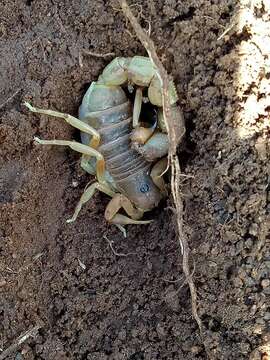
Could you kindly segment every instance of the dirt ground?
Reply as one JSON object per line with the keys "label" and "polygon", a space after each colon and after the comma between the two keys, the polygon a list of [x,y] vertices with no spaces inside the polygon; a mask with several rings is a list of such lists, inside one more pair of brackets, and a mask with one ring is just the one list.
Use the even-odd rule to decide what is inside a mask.
{"label": "dirt ground", "polygon": [[175,80],[186,122],[187,136],[179,151],[184,176],[181,190],[185,201],[185,230],[188,235],[191,252],[190,263],[198,293],[198,311],[203,323],[203,344],[196,324],[191,315],[190,294],[182,276],[181,261],[170,197],[152,214],[155,221],[147,226],[129,226],[126,240],[116,228],[106,224],[103,214],[109,197],[97,193],[73,224],[66,223],[90,178],[79,168],[79,155],[67,149],[47,148],[33,144],[33,137],[68,139],[78,139],[79,133],[60,120],[31,114],[22,104],[25,99],[45,108],[50,108],[76,115],[85,90],[112,58],[99,59],[81,53],[83,49],[103,53],[114,52],[116,56],[131,56],[145,53],[123,16],[116,1],[1,0],[0,29],[0,154],[1,158],[0,179],[0,353],[16,343],[19,336],[35,326],[40,329],[20,345],[12,349],[6,359],[79,359],[104,360],[207,359],[231,359],[266,360],[270,358],[270,305],[269,190],[270,32],[270,9],[268,0],[245,1],[227,0],[137,0],[132,8],[145,28],[151,27],[151,36],[165,65]]}

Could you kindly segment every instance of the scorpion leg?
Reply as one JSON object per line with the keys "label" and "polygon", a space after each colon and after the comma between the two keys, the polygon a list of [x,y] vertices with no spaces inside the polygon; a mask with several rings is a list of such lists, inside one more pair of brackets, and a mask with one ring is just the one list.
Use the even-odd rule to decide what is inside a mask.
{"label": "scorpion leg", "polygon": [[139,123],[139,119],[142,105],[142,88],[138,87],[136,90],[134,105],[133,110],[133,128],[134,128],[138,127]]}
{"label": "scorpion leg", "polygon": [[[143,211],[135,208],[134,206],[128,198],[121,194],[116,194],[109,203],[106,208],[105,213],[105,219],[109,222],[117,225],[136,224],[147,224],[153,221],[151,220],[143,221],[139,220],[143,215]],[[118,213],[122,207],[130,217],[130,218],[124,215]]]}
{"label": "scorpion leg", "polygon": [[84,204],[90,200],[94,194],[96,190],[98,190],[112,197],[115,195],[115,192],[110,189],[108,185],[102,184],[98,183],[100,182],[95,182],[88,187],[86,188],[79,201],[79,202],[76,207],[73,215],[72,218],[68,219],[67,222],[68,223],[74,222],[76,219],[81,209],[83,204]]}
{"label": "scorpion leg", "polygon": [[64,146],[68,146],[72,149],[78,152],[88,156],[92,156],[96,158],[97,162],[96,163],[96,173],[98,182],[102,184],[106,184],[106,181],[104,177],[105,171],[105,162],[102,154],[96,150],[86,145],[77,142],[64,140],[42,140],[37,137],[34,137],[34,139],[38,144],[45,145],[53,145]]}
{"label": "scorpion leg", "polygon": [[167,168],[168,162],[167,158],[163,158],[157,162],[153,167],[151,171],[150,175],[154,183],[161,191],[164,196],[168,195],[167,194],[166,184],[162,176],[166,170]]}
{"label": "scorpion leg", "polygon": [[89,125],[78,119],[68,114],[62,113],[57,111],[42,109],[34,107],[29,103],[25,101],[24,105],[32,112],[47,115],[64,119],[65,121],[77,129],[88,134],[92,135],[92,139],[89,145],[90,147],[95,149],[98,148],[100,140],[100,136],[98,132],[93,128]]}
{"label": "scorpion leg", "polygon": [[[89,156],[82,155],[80,165],[83,170],[92,175],[96,175],[96,164],[94,162],[90,161]],[[92,160],[94,160],[93,158]]]}
{"label": "scorpion leg", "polygon": [[[94,194],[96,190],[98,190],[102,192],[111,197],[115,196],[115,192],[108,186],[110,185],[102,184],[95,182],[88,187],[86,188],[79,201],[75,209],[74,213],[72,217],[65,222],[69,223],[73,222],[76,220],[83,205],[91,199]],[[118,229],[123,233],[124,237],[126,237],[126,231],[124,227],[119,224],[115,224]]]}

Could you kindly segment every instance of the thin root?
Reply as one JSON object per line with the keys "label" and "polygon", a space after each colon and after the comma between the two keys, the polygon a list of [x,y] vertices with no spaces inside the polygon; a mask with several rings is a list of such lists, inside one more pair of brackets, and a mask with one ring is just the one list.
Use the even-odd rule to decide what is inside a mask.
{"label": "thin root", "polygon": [[178,142],[178,137],[176,132],[177,126],[172,115],[169,97],[169,77],[162,63],[157,55],[154,44],[153,42],[142,28],[133,14],[130,8],[125,0],[119,0],[123,12],[125,16],[130,22],[138,38],[147,51],[149,57],[155,66],[162,85],[162,91],[163,105],[164,119],[170,143],[170,147],[168,157],[172,172],[171,183],[172,193],[175,206],[177,220],[178,234],[178,240],[182,251],[183,261],[182,265],[184,274],[189,287],[191,296],[192,312],[194,318],[197,323],[206,352],[208,353],[207,348],[203,340],[203,333],[202,322],[199,316],[197,308],[197,294],[195,285],[190,271],[189,260],[189,250],[187,237],[183,228],[183,217],[184,209],[183,200],[180,193],[180,179],[181,173],[179,161],[176,153]]}
{"label": "thin root", "polygon": [[[176,296],[184,286],[186,284],[187,284],[190,279],[191,278],[192,278],[195,272],[195,265],[194,263],[194,267],[191,274],[190,273],[190,278],[185,278],[181,285],[179,286],[177,290],[173,291],[171,294],[166,296],[166,298],[170,298]],[[179,279],[174,280],[170,280],[162,279],[166,282],[171,283],[177,283],[183,280],[181,276]]]}
{"label": "thin root", "polygon": [[181,277],[175,280],[170,280],[163,278],[162,279],[164,282],[173,284],[176,283],[177,283],[183,280],[183,279],[182,275]]}
{"label": "thin root", "polygon": [[113,241],[109,240],[107,236],[105,234],[103,237],[108,243],[114,255],[120,257],[125,257],[133,255],[136,255],[136,253],[119,253],[114,249],[113,245]]}
{"label": "thin root", "polygon": [[100,58],[114,57],[115,55],[115,53],[113,52],[103,53],[105,54],[90,51],[88,50],[82,49],[79,53],[79,66],[82,67],[83,67],[83,55],[88,55],[93,57]]}
{"label": "thin root", "polygon": [[94,57],[99,58],[114,57],[115,55],[115,53],[113,52],[103,53],[105,54],[90,51],[88,50],[82,49],[84,50],[80,50],[86,55],[88,55]]}

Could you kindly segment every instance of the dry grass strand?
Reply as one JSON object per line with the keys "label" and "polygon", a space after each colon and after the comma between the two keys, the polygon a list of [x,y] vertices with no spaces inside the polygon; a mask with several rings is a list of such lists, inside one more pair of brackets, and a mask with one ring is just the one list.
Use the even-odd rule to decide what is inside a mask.
{"label": "dry grass strand", "polygon": [[42,327],[41,325],[37,325],[35,326],[19,336],[11,346],[10,346],[0,354],[0,360],[4,360],[5,359],[20,347],[20,345],[24,343],[25,341],[31,337],[35,336],[40,328]]}

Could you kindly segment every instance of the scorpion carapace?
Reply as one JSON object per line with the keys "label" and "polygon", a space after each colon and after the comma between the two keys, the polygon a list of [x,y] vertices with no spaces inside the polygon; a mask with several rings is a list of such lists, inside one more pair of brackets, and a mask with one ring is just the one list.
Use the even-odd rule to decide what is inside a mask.
{"label": "scorpion carapace", "polygon": [[[144,157],[131,147],[131,142],[130,137],[132,130],[132,111],[131,104],[121,87],[117,86],[108,86],[92,83],[83,100],[79,110],[79,118],[98,131],[100,135],[100,145],[98,149],[103,156],[106,164],[106,169],[112,177],[115,183],[115,187],[131,201],[136,207],[146,211],[155,207],[161,199],[161,193],[150,177],[150,173],[151,163],[145,160]],[[90,143],[90,136],[82,132],[81,136],[82,142],[87,145]],[[90,99],[100,99],[104,96],[107,101],[101,101],[99,106]]]}
{"label": "scorpion carapace", "polygon": [[[166,185],[162,176],[167,167],[167,156],[169,143],[163,118],[162,103],[162,88],[157,71],[149,58],[140,56],[136,56],[132,58],[116,58],[106,66],[96,82],[91,84],[84,97],[79,110],[79,119],[67,114],[55,111],[36,108],[27,103],[24,104],[33,112],[61,118],[81,131],[81,143],[73,141],[61,140],[42,140],[36,137],[35,140],[38,144],[68,146],[82,154],[81,166],[90,174],[96,175],[96,181],[86,188],[78,204],[72,217],[68,222],[73,222],[77,217],[83,204],[90,200],[96,190],[101,191],[112,197],[105,211],[106,220],[116,225],[124,231],[123,224],[148,224],[150,220],[145,221],[141,219],[145,211],[149,211],[158,204],[162,196],[166,195]],[[147,88],[148,98],[151,104],[159,107],[157,127],[145,128],[140,121],[140,115],[144,88]],[[181,122],[182,118],[179,107],[176,105],[177,97],[173,82],[170,82],[169,95],[173,117],[179,118],[179,130],[184,129]],[[125,84],[137,87],[133,107],[121,86]],[[120,214],[121,207],[128,215]],[[179,134],[179,142],[184,131]]]}

